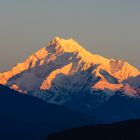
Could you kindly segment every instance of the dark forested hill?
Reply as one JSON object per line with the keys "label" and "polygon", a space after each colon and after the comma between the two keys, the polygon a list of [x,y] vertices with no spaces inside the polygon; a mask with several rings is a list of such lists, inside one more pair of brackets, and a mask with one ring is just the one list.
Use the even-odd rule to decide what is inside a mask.
{"label": "dark forested hill", "polygon": [[87,124],[93,124],[96,119],[88,117],[88,116],[70,110],[56,105],[48,104],[37,98],[30,96],[21,94],[4,86],[0,85],[0,139],[3,140],[10,140],[8,139],[17,140],[41,140],[45,138],[48,134],[53,132],[62,130],[66,128],[72,128],[77,126],[81,126]]}
{"label": "dark forested hill", "polygon": [[134,120],[132,121],[127,121],[113,124],[105,125],[88,126],[76,128],[68,130],[66,130],[62,132],[51,135],[46,139],[49,140],[140,140],[140,132],[139,134],[140,128],[140,120]]}

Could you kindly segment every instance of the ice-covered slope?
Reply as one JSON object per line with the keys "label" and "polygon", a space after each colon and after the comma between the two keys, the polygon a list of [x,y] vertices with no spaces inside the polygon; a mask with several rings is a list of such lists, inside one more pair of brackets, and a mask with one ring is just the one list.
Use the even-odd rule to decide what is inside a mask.
{"label": "ice-covered slope", "polygon": [[81,93],[83,89],[88,91],[92,94],[94,91],[99,90],[108,92],[112,92],[120,90],[129,95],[133,96],[137,95],[137,91],[131,86],[130,82],[125,82],[131,77],[137,77],[140,73],[136,68],[132,66],[128,63],[120,60],[108,59],[96,54],[92,54],[86,50],[75,41],[73,39],[69,39],[65,40],[58,37],[55,37],[48,45],[43,48],[39,50],[28,58],[22,63],[17,64],[14,68],[9,71],[0,74],[0,83],[8,86],[23,93],[33,94],[31,95],[37,96],[49,102],[53,103],[62,104],[68,100],[72,99],[73,94]]}

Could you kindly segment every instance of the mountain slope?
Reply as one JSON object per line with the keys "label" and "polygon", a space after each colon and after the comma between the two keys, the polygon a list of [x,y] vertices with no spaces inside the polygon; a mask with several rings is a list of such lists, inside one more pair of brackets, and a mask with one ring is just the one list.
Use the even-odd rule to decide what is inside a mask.
{"label": "mountain slope", "polygon": [[66,130],[62,132],[51,135],[46,139],[48,140],[60,140],[58,139],[65,140],[78,140],[76,139],[85,140],[134,140],[139,140],[140,138],[139,130],[140,128],[140,120],[133,120],[131,121],[127,121],[114,124],[106,125],[105,125],[87,126],[78,128],[70,129],[71,130]]}
{"label": "mountain slope", "polygon": [[[123,87],[124,85],[122,81],[126,80],[130,77],[137,77],[140,73],[136,68],[124,61],[111,59],[111,60],[98,55],[92,54],[79,45],[77,42],[72,39],[65,40],[58,37],[55,37],[48,45],[48,46],[41,49],[32,55],[28,58],[22,63],[17,64],[14,68],[9,71],[0,74],[0,83],[8,86],[14,89],[24,93],[31,92],[36,92],[40,91],[47,90],[54,92],[57,92],[56,89],[74,89],[76,84],[79,84],[75,87],[79,89],[86,81],[83,75],[84,73],[88,79],[88,75],[92,75],[93,80],[100,78],[99,82],[94,83],[90,82],[90,89],[102,89],[117,90]],[[61,83],[64,81],[69,84],[64,87]],[[73,75],[76,76],[73,81]]]}
{"label": "mountain slope", "polygon": [[31,139],[36,140],[40,140],[45,138],[46,134],[49,134],[56,131],[65,129],[66,128],[72,128],[77,126],[81,126],[87,124],[92,124],[97,121],[97,120],[88,116],[70,110],[59,106],[48,104],[34,97],[26,95],[23,95],[15,91],[10,89],[7,87],[0,85],[0,134],[0,139],[31,140]]}
{"label": "mountain slope", "polygon": [[[139,80],[140,72],[134,67],[127,62],[120,60],[108,59],[96,54],[92,54],[86,50],[75,41],[72,39],[67,39],[67,40],[56,37],[49,44],[43,48],[39,50],[28,58],[22,63],[17,64],[14,68],[9,71],[0,74],[0,83],[20,92],[26,94],[32,95],[40,98],[46,101],[46,102],[60,105],[92,115],[96,115],[99,117],[103,115],[97,115],[108,109],[103,107],[106,103],[108,107],[112,106],[110,113],[115,109],[121,108],[121,106],[116,106],[120,101],[122,106],[122,110],[118,111],[119,115],[110,114],[109,120],[106,119],[107,115],[103,118],[101,118],[103,122],[109,122],[120,121],[126,119],[136,118],[140,117],[139,113],[139,104],[139,99],[140,95],[139,84]],[[135,113],[128,108],[127,105],[133,109],[137,108]]]}
{"label": "mountain slope", "polygon": [[135,119],[139,119],[140,117],[140,98],[125,96],[120,92],[116,93],[111,93],[108,90],[108,94],[102,91],[96,91],[92,96],[87,90],[87,92],[83,90],[83,93],[81,94],[77,94],[73,96],[72,100],[69,101],[63,104],[65,107],[79,111],[80,111],[89,115],[94,116],[100,120],[101,120],[102,123],[110,123],[122,121],[127,120]]}

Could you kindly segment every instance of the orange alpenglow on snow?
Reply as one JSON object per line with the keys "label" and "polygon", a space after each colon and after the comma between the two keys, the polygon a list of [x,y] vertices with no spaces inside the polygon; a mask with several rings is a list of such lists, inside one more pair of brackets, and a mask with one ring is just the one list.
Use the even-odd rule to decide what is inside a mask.
{"label": "orange alpenglow on snow", "polygon": [[107,88],[108,89],[114,91],[119,89],[124,86],[121,84],[112,84],[106,81],[101,81],[99,82],[92,87],[93,88],[103,90]]}
{"label": "orange alpenglow on snow", "polygon": [[[85,84],[90,76],[94,79],[98,78],[105,79],[95,82],[97,83],[90,83],[90,88],[102,89],[117,90],[123,87],[123,81],[127,81],[128,77],[135,77],[140,75],[139,70],[132,66],[127,62],[119,60],[109,59],[103,57],[99,55],[90,53],[74,40],[72,39],[68,39],[66,40],[59,37],[55,37],[49,44],[32,55],[23,62],[18,64],[10,70],[6,72],[0,74],[0,84],[7,85],[12,88],[21,92],[28,92],[32,91],[37,92],[43,90],[51,90],[55,92],[55,88],[66,88],[64,89],[74,88],[78,89],[78,85],[81,89],[81,85]],[[66,87],[62,81],[69,81],[69,83]]]}
{"label": "orange alpenglow on snow", "polygon": [[70,71],[72,67],[72,63],[69,64],[59,69],[54,70],[51,74],[50,72],[50,74],[43,82],[40,88],[41,90],[45,90],[50,88],[53,80],[55,79],[59,72],[60,73],[65,75],[69,75]]}

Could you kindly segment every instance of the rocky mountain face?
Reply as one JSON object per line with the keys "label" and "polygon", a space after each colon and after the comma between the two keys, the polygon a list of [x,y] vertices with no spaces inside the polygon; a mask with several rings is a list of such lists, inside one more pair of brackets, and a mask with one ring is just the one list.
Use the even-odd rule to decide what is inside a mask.
{"label": "rocky mountain face", "polygon": [[134,67],[127,62],[120,60],[108,59],[96,54],[92,54],[85,49],[74,40],[70,39],[65,40],[58,37],[55,37],[49,44],[32,55],[23,62],[18,64],[10,70],[6,72],[0,74],[0,84],[6,85],[13,89],[25,94],[29,94],[40,98],[50,103],[69,106],[71,107],[71,102],[78,101],[79,106],[83,105],[89,108],[97,104],[102,103],[109,100],[112,96],[117,95],[125,96],[133,98],[139,98],[140,90],[140,74],[139,70]]}

